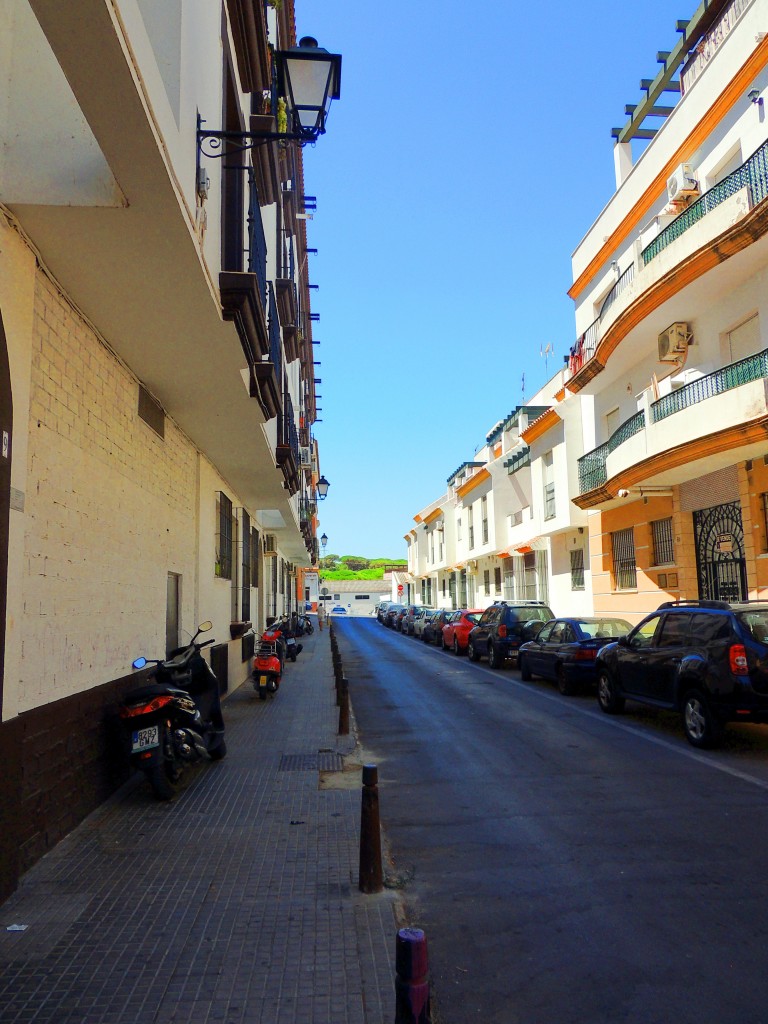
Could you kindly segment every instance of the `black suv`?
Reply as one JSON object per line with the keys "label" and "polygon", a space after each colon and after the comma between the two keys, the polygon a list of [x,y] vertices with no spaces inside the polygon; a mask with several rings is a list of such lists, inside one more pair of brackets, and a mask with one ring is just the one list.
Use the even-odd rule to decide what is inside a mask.
{"label": "black suv", "polygon": [[636,626],[629,634],[599,650],[596,665],[599,705],[608,714],[621,713],[627,699],[654,706],[682,712],[686,737],[694,747],[707,748],[720,744],[726,721],[768,722],[768,601],[750,601],[730,604],[716,601],[667,602]]}
{"label": "black suv", "polygon": [[551,609],[543,602],[533,601],[524,601],[512,603],[500,601],[486,608],[477,624],[469,633],[467,652],[471,660],[478,661],[483,655],[487,655],[490,668],[500,668],[505,660],[510,657],[517,659],[517,652],[522,643],[533,638],[546,622],[556,617]]}

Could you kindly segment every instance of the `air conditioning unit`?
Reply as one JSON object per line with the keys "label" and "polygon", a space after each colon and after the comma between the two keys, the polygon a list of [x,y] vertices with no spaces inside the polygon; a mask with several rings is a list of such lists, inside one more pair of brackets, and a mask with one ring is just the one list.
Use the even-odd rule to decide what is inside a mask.
{"label": "air conditioning unit", "polygon": [[310,468],[311,470],[312,465],[311,448],[302,446],[300,449],[300,463],[302,468]]}
{"label": "air conditioning unit", "polygon": [[687,197],[699,194],[699,186],[697,181],[689,164],[681,164],[667,180],[667,189],[668,197],[671,202]]}
{"label": "air conditioning unit", "polygon": [[676,362],[686,352],[690,337],[690,332],[686,323],[673,323],[658,336],[658,357],[660,362]]}

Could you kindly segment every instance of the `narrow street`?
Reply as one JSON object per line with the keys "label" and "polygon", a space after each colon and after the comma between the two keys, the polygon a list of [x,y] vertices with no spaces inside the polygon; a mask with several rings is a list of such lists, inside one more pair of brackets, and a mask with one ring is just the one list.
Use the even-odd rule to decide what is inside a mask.
{"label": "narrow street", "polygon": [[695,1022],[761,1024],[768,1021],[764,968],[768,903],[764,848],[768,827],[768,729],[741,727],[730,731],[723,750],[703,755],[686,744],[678,717],[628,707],[627,715],[609,719],[599,711],[593,693],[566,699],[543,680],[523,684],[514,668],[495,672],[385,629],[374,619],[334,620],[365,757],[379,766],[382,823],[413,922],[427,931],[434,996],[441,1024],[481,1021],[502,1024],[658,1024]]}

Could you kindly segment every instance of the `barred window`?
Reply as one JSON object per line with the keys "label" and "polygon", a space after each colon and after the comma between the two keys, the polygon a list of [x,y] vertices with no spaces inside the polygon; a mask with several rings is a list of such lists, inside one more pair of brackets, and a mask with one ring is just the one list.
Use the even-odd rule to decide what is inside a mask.
{"label": "barred window", "polygon": [[251,544],[250,548],[251,556],[251,565],[250,578],[252,587],[259,587],[259,531],[252,527],[251,532]]}
{"label": "barred window", "polygon": [[556,514],[555,495],[554,469],[553,464],[553,453],[550,451],[544,455],[543,461],[544,507],[544,519],[547,520],[554,518]]}
{"label": "barred window", "polygon": [[250,617],[250,597],[252,556],[250,547],[251,539],[250,517],[244,508],[242,514],[242,583],[241,606],[241,621],[248,621]]}
{"label": "barred window", "polygon": [[674,551],[672,517],[664,518],[666,519],[651,521],[653,550],[653,565],[674,564]]}
{"label": "barred window", "polygon": [[581,547],[570,552],[571,572],[571,590],[585,590],[584,564],[584,552]]}
{"label": "barred window", "polygon": [[487,503],[487,497],[483,496],[481,500],[482,530],[482,543],[487,545],[489,538],[488,514]]}
{"label": "barred window", "polygon": [[486,594],[490,594],[490,570],[484,570],[483,576],[484,582],[484,589]]}
{"label": "barred window", "polygon": [[612,532],[611,536],[613,559],[613,570],[615,587],[619,590],[635,589],[637,585],[637,577],[633,529],[632,527],[623,530]]}
{"label": "barred window", "polygon": [[501,567],[494,567],[494,588],[496,593],[500,594],[502,590],[502,572]]}
{"label": "barred window", "polygon": [[233,528],[232,501],[222,492],[217,492],[217,522],[218,528],[216,536],[215,567],[215,575],[220,578],[231,579],[232,575],[232,542]]}

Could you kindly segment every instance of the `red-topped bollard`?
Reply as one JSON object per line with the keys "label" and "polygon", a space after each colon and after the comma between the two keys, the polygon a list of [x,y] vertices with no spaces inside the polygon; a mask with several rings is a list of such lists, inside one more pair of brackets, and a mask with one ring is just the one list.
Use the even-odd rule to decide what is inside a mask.
{"label": "red-topped bollard", "polygon": [[377,765],[363,765],[362,780],[363,786],[362,790],[359,869],[359,890],[368,894],[380,892],[383,887],[383,875],[381,845]]}
{"label": "red-topped bollard", "polygon": [[396,1001],[395,1024],[431,1024],[431,1011],[428,972],[428,959],[426,935],[423,930],[415,928],[405,928],[398,931],[396,942],[396,977],[395,981]]}

